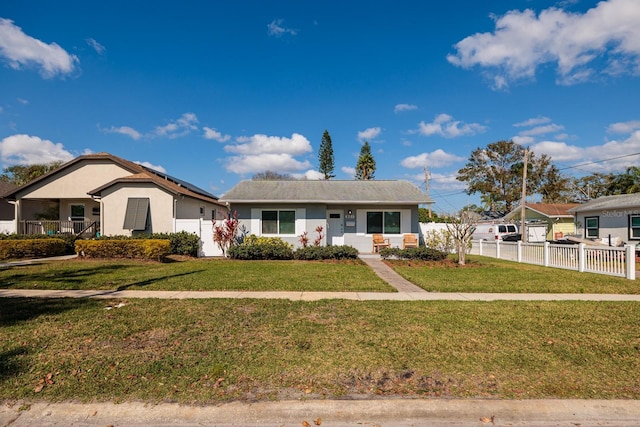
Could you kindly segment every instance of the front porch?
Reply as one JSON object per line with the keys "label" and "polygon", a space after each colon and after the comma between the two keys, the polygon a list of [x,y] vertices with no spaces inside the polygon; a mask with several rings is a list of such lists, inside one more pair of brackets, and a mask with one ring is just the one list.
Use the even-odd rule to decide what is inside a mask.
{"label": "front porch", "polygon": [[100,221],[74,220],[23,220],[18,222],[18,229],[16,233],[26,235],[53,235],[62,234],[80,236],[87,238],[96,237],[100,234]]}

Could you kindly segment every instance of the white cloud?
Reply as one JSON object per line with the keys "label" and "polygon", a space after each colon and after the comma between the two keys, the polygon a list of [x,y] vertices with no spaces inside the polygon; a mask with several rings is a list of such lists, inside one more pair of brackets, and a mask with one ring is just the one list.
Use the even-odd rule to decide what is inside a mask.
{"label": "white cloud", "polygon": [[162,173],[166,173],[166,169],[163,167],[159,165],[154,165],[148,162],[133,161],[135,163],[145,167],[155,170]]}
{"label": "white cloud", "polygon": [[157,126],[154,132],[154,135],[162,137],[167,137],[172,139],[184,136],[197,129],[196,125],[198,122],[197,116],[193,113],[184,113],[180,118],[164,126]]}
{"label": "white cloud", "polygon": [[204,137],[206,139],[211,139],[220,142],[226,142],[230,140],[231,136],[229,135],[224,135],[220,132],[215,129],[216,128],[203,127],[204,132],[205,130]]}
{"label": "white cloud", "polygon": [[106,133],[116,133],[125,135],[130,137],[135,140],[139,140],[142,136],[138,131],[128,126],[123,126],[117,127],[113,126],[109,128],[100,129]]}
{"label": "white cloud", "polygon": [[491,33],[477,33],[467,37],[455,45],[456,52],[447,56],[447,60],[454,65],[465,68],[479,66],[492,71],[494,88],[507,87],[508,81],[533,78],[538,68],[548,63],[556,64],[559,84],[573,84],[590,80],[600,73],[612,76],[627,74],[636,75],[640,74],[640,4],[637,0],[609,0],[600,2],[583,14],[566,12],[561,9],[553,7],[543,10],[536,16],[535,12],[529,9],[523,11],[513,10],[500,17],[495,17],[495,30]]}
{"label": "white cloud", "polygon": [[250,137],[241,137],[236,140],[239,144],[225,145],[224,151],[237,154],[226,159],[226,169],[231,172],[240,174],[262,172],[266,170],[271,170],[280,173],[287,173],[296,172],[311,168],[310,162],[306,160],[302,161],[295,159],[295,156],[302,155],[313,151],[310,142],[302,135],[295,133],[290,138],[284,137],[269,136],[262,134],[257,134]]}
{"label": "white cloud", "polygon": [[382,130],[380,127],[372,127],[374,128],[370,128],[363,130],[365,131],[359,131],[357,135],[357,139],[361,142],[373,140],[379,136]]}
{"label": "white cloud", "polygon": [[537,126],[531,129],[520,132],[519,136],[529,136],[542,135],[546,134],[560,131],[564,129],[564,126],[559,125],[551,123],[551,124],[541,126]]}
{"label": "white cloud", "polygon": [[453,138],[466,135],[473,135],[485,132],[487,128],[485,126],[475,123],[468,124],[460,121],[454,121],[452,116],[445,114],[439,114],[432,123],[427,123],[421,120],[417,132],[424,136],[439,135],[446,138]]}
{"label": "white cloud", "polygon": [[293,174],[294,177],[298,179],[317,180],[323,180],[324,178],[324,174],[314,170],[309,170],[302,174]]}
{"label": "white cloud", "polygon": [[534,143],[536,139],[530,136],[514,136],[512,139],[513,142],[520,145],[530,145]]}
{"label": "white cloud", "polygon": [[341,166],[341,171],[345,174],[352,178],[354,178],[356,173],[356,171],[354,167],[349,167],[343,166],[342,168]]}
{"label": "white cloud", "polygon": [[547,117],[541,116],[539,116],[535,118],[531,118],[522,122],[516,123],[512,126],[517,127],[527,127],[536,126],[549,123],[551,122],[551,119]]}
{"label": "white cloud", "polygon": [[293,36],[297,35],[297,30],[291,29],[292,28],[287,28],[283,26],[284,20],[282,19],[274,19],[271,23],[267,25],[268,31],[269,36],[277,37],[281,37],[286,34]]}
{"label": "white cloud", "polygon": [[242,144],[228,145],[224,147],[225,151],[233,153],[245,155],[266,154],[278,154],[283,153],[291,155],[301,155],[313,151],[310,143],[308,139],[301,134],[293,133],[291,138],[273,136],[269,136],[262,134],[257,134],[250,137],[239,138]]}
{"label": "white cloud", "polygon": [[17,100],[20,104],[24,105],[28,105],[29,103],[29,101],[25,99],[21,98],[17,98]]}
{"label": "white cloud", "polygon": [[640,120],[633,120],[635,121],[620,122],[614,123],[610,125],[607,129],[607,133],[628,134],[640,129]]}
{"label": "white cloud", "polygon": [[103,55],[106,50],[106,48],[95,40],[96,39],[91,38],[87,38],[86,40],[85,38],[86,43],[96,51],[99,55]]}
{"label": "white cloud", "polygon": [[396,113],[396,114],[400,112],[415,110],[418,108],[416,105],[410,104],[396,104],[394,108],[394,113]]}
{"label": "white cloud", "polygon": [[63,75],[72,73],[79,62],[77,57],[68,53],[56,43],[47,44],[39,40],[25,34],[20,27],[16,26],[11,20],[0,18],[0,57],[4,57],[7,61],[10,67],[17,70],[23,67],[33,66],[40,69],[40,73],[43,78],[51,78],[59,74]]}
{"label": "white cloud", "polygon": [[453,163],[465,160],[465,158],[449,153],[447,153],[441,149],[438,149],[430,153],[423,153],[419,155],[407,157],[401,161],[401,166],[408,168],[422,168],[426,166],[433,168],[438,168],[447,166]]}
{"label": "white cloud", "polygon": [[[450,191],[463,190],[467,188],[466,183],[461,181],[457,180],[457,174],[450,174],[446,175],[442,174],[432,173],[430,178],[429,185],[430,189],[437,190],[443,190]],[[430,196],[434,197],[435,193]]]}
{"label": "white cloud", "polygon": [[64,149],[63,143],[54,143],[48,140],[44,140],[36,136],[32,136],[24,134],[18,134],[6,137],[0,141],[0,157],[4,166],[17,164],[24,165],[47,163],[54,161],[61,161],[65,162],[73,159],[74,157],[71,153]]}
{"label": "white cloud", "polygon": [[[617,140],[608,141],[601,145],[583,147],[567,144],[566,142],[550,141],[543,141],[536,144],[531,147],[536,154],[548,154],[554,161],[567,162],[587,163],[593,161],[599,161],[588,166],[590,172],[597,171],[602,171],[606,172],[623,170],[630,165],[638,163],[637,157],[626,157],[631,154],[640,152],[640,130],[635,130],[627,139],[619,141]],[[598,162],[607,159],[612,159],[620,156],[621,158],[605,162]]]}
{"label": "white cloud", "polygon": [[309,161],[297,161],[292,155],[284,153],[274,154],[263,153],[256,155],[234,156],[227,159],[226,169],[230,172],[241,174],[263,172],[267,170],[275,171],[279,173],[287,173],[307,169],[312,166]]}

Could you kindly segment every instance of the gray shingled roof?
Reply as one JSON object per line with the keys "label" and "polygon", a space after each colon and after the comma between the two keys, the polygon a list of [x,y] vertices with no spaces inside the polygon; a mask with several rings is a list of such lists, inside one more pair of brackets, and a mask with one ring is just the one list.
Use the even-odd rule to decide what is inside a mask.
{"label": "gray shingled roof", "polygon": [[609,209],[623,209],[627,208],[640,207],[640,192],[631,194],[608,196],[603,196],[585,203],[575,208],[569,210],[569,212],[579,212]]}
{"label": "gray shingled roof", "polygon": [[283,203],[291,202],[302,203],[350,203],[354,204],[377,203],[421,204],[434,202],[414,185],[407,181],[361,180],[351,181],[330,180],[268,181],[242,181],[219,199],[223,202],[236,203],[253,203],[260,202]]}

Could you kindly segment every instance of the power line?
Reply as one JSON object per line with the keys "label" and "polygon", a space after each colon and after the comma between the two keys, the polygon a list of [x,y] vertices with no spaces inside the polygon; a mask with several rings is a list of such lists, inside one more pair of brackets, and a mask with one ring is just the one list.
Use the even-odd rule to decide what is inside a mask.
{"label": "power line", "polygon": [[566,167],[558,169],[560,171],[564,170],[577,168],[593,164],[601,163],[622,158],[630,157],[640,155],[640,152],[636,153],[634,153],[615,157],[606,159],[589,162],[571,166]]}

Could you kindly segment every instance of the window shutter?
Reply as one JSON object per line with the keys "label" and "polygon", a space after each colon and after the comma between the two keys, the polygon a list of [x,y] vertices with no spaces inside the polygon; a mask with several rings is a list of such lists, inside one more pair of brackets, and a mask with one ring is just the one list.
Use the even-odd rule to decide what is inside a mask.
{"label": "window shutter", "polygon": [[147,221],[149,209],[149,198],[129,198],[127,204],[123,228],[131,230],[141,231],[147,229]]}

